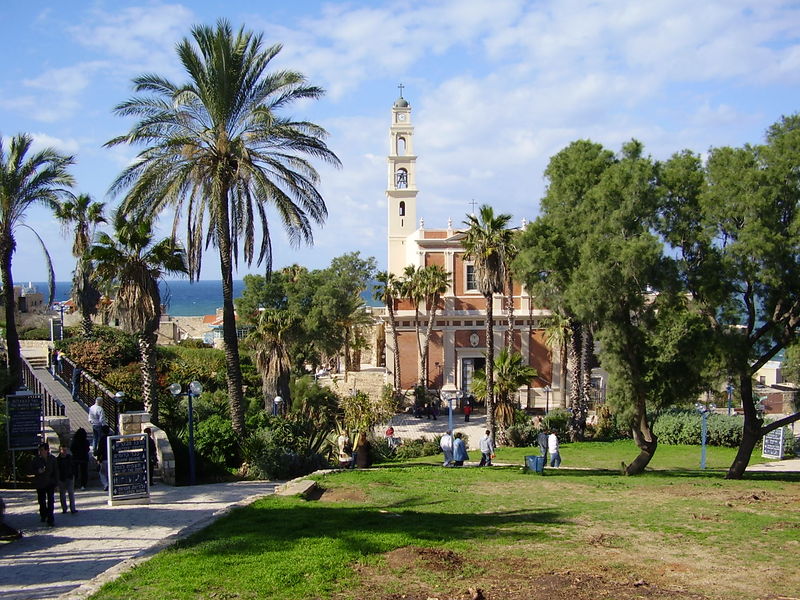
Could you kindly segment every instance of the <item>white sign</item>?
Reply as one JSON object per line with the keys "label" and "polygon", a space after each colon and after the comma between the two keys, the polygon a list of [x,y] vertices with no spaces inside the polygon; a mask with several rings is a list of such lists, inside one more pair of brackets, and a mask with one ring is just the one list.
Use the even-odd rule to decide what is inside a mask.
{"label": "white sign", "polygon": [[762,443],[762,457],[783,459],[784,433],[784,427],[779,428],[771,431],[764,436]]}

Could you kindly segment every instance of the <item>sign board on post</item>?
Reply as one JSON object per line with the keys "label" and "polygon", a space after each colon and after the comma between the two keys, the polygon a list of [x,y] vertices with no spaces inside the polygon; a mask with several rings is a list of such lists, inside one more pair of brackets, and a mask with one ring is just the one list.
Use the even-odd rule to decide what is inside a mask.
{"label": "sign board on post", "polygon": [[784,427],[779,428],[771,431],[764,436],[762,443],[762,457],[783,459],[784,433]]}
{"label": "sign board on post", "polygon": [[121,503],[149,503],[149,479],[148,475],[149,451],[146,434],[134,434],[132,435],[109,436],[107,440],[109,479],[109,495],[108,504],[112,506]]}
{"label": "sign board on post", "polygon": [[8,449],[12,451],[36,449],[43,438],[43,400],[41,394],[20,393],[6,396],[7,425]]}

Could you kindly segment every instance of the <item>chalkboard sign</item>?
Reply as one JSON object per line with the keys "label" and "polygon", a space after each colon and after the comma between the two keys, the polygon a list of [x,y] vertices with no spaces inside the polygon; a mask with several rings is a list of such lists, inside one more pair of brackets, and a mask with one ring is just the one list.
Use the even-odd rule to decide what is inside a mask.
{"label": "chalkboard sign", "polygon": [[19,450],[36,449],[42,440],[43,422],[43,413],[42,409],[43,403],[42,396],[38,394],[15,394],[6,396],[8,450]]}
{"label": "chalkboard sign", "polygon": [[763,457],[783,459],[784,430],[782,427],[771,431],[764,436],[762,444],[762,455]]}
{"label": "chalkboard sign", "polygon": [[146,434],[133,434],[135,435],[108,436],[109,476],[109,504],[115,500],[124,500],[149,496],[148,461],[148,447]]}

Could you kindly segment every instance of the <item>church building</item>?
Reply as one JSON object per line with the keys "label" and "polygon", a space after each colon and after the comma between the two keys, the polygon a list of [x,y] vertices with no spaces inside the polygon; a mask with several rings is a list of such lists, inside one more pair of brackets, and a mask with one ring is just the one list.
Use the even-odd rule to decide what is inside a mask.
{"label": "church building", "polygon": [[[450,218],[445,228],[428,228],[418,214],[418,195],[411,106],[401,95],[392,106],[389,138],[387,202],[388,218],[388,271],[400,278],[408,265],[422,268],[432,264],[442,266],[450,274],[450,285],[440,304],[431,336],[428,360],[429,388],[441,388],[443,392],[469,392],[474,372],[485,368],[487,349],[485,335],[486,303],[475,284],[474,267],[464,256],[462,241],[465,236],[462,230],[454,229]],[[534,305],[522,286],[515,282],[513,288],[512,349],[537,370],[539,376],[532,381],[530,388],[520,388],[521,407],[542,408],[563,405],[561,371],[546,342],[543,321],[551,312]],[[414,306],[408,299],[395,301],[395,311],[400,359],[401,386],[406,390],[418,382],[419,354],[414,321]],[[506,296],[496,294],[493,300],[495,352],[503,348],[509,326]],[[391,373],[394,363],[390,324],[387,318],[386,353],[386,368]],[[427,325],[428,307],[420,305],[421,330]]]}

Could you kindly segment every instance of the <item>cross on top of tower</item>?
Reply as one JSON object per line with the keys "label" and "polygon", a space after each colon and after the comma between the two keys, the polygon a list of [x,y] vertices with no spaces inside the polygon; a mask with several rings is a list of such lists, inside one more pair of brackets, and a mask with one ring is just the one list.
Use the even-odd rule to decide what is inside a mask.
{"label": "cross on top of tower", "polygon": [[475,208],[477,203],[476,200],[472,199],[470,203],[472,206],[472,213],[474,216],[475,212]]}
{"label": "cross on top of tower", "polygon": [[403,95],[403,90],[405,86],[401,83],[397,85],[400,91],[400,96],[402,99]]}

